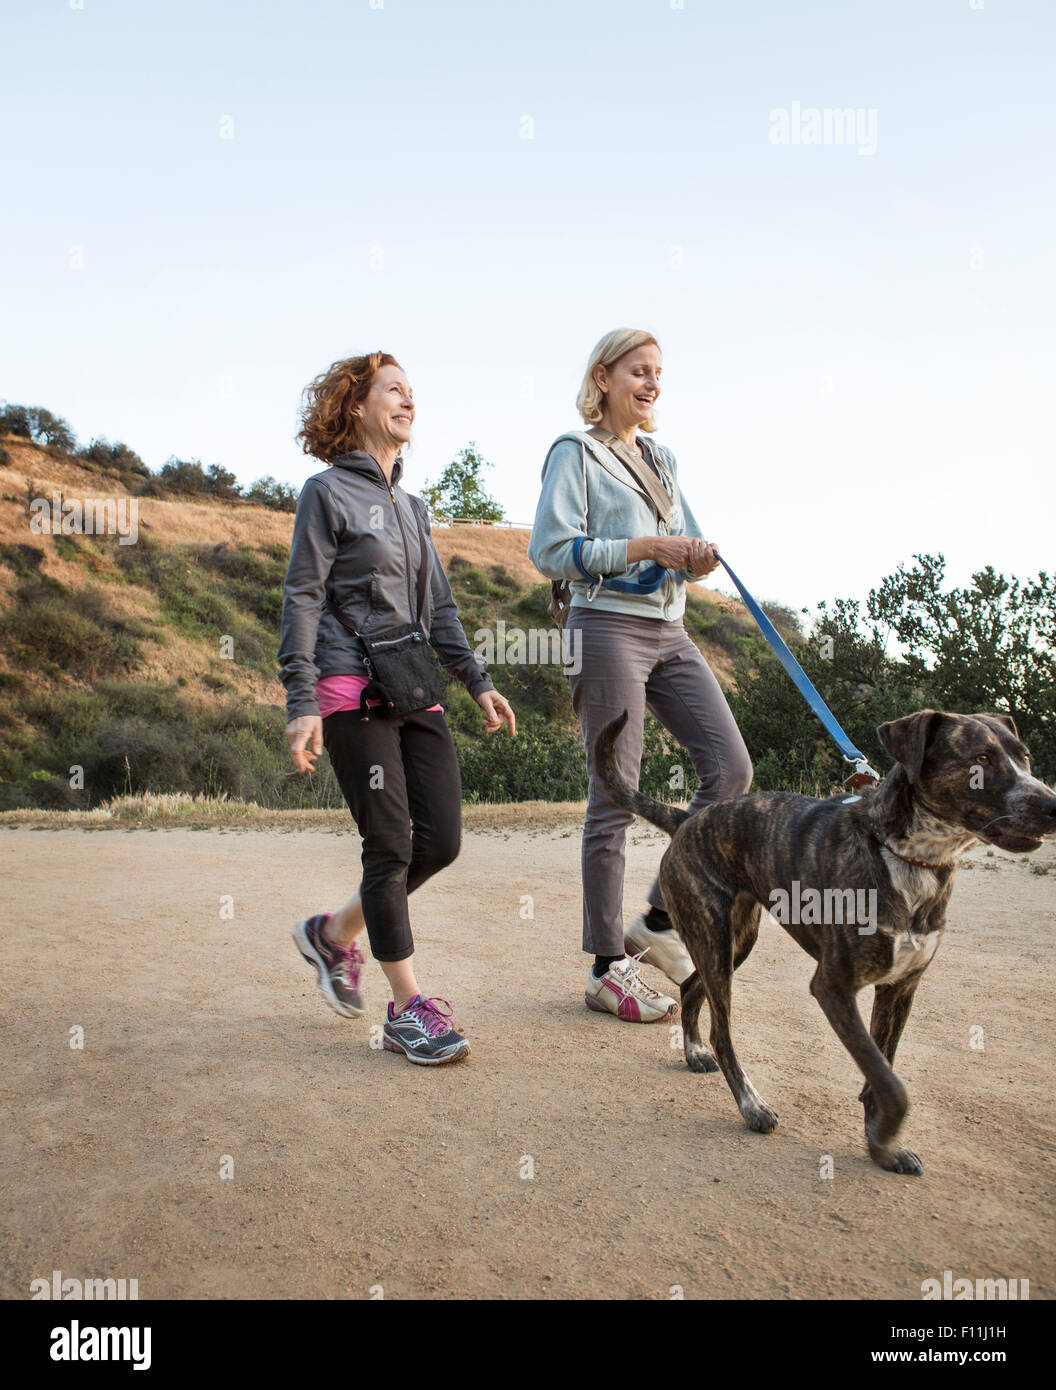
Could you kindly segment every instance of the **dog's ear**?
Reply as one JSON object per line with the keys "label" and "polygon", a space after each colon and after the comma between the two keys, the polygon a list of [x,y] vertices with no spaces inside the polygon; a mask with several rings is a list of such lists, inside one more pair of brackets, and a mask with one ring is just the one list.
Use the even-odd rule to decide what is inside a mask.
{"label": "dog's ear", "polygon": [[1019,739],[1018,730],[1013,719],[1009,716],[1005,714],[994,712],[986,712],[984,717],[988,719],[995,720],[1002,724],[1016,739]]}
{"label": "dog's ear", "polygon": [[877,733],[885,749],[893,759],[902,765],[911,784],[915,783],[920,773],[927,745],[942,714],[932,709],[926,709],[893,721],[886,722],[878,727]]}

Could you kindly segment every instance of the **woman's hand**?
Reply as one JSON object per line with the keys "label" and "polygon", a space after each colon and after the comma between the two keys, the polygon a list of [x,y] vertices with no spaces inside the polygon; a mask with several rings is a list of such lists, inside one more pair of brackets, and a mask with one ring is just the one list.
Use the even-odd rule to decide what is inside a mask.
{"label": "woman's hand", "polygon": [[323,748],[321,716],[303,715],[290,720],[286,727],[285,733],[291,749],[296,767],[299,772],[315,772],[315,762],[321,753]]}
{"label": "woman's hand", "polygon": [[511,737],[515,736],[515,717],[512,708],[503,696],[493,689],[481,693],[477,698],[477,702],[485,712],[484,732],[489,735],[506,724]]}
{"label": "woman's hand", "polygon": [[692,549],[688,559],[683,566],[696,577],[702,577],[710,574],[718,567],[720,562],[716,546],[712,543],[694,539],[692,543]]}
{"label": "woman's hand", "polygon": [[702,577],[713,572],[719,564],[717,547],[712,543],[691,537],[668,535],[630,539],[627,543],[627,559],[629,564],[640,560],[653,560],[663,568],[672,570],[685,569],[696,577]]}
{"label": "woman's hand", "polygon": [[689,537],[667,535],[651,538],[649,557],[664,569],[676,570],[689,567],[689,562],[693,554],[693,547],[700,543]]}

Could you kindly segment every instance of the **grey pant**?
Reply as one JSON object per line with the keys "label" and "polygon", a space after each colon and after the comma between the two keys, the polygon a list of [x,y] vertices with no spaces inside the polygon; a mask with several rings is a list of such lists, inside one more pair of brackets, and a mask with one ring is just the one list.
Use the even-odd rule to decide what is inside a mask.
{"label": "grey pant", "polygon": [[[593,742],[601,728],[626,708],[630,716],[616,746],[618,765],[629,784],[638,786],[646,707],[689,753],[699,784],[688,807],[692,813],[715,801],[740,795],[750,790],[753,772],[748,751],[716,678],[680,622],[576,606],[571,609],[566,626],[580,646],[581,670],[569,676],[573,703],[583,733],[589,777],[588,804],[582,841],[583,949],[591,954],[617,956],[624,953],[623,900],[625,835],[634,815],[616,805],[594,772]],[[656,879],[647,894],[650,906],[665,906]]]}

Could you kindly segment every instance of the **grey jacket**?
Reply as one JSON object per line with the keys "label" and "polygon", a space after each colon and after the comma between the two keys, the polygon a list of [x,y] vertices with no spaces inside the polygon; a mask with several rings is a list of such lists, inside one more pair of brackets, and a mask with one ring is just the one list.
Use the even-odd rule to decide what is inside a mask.
{"label": "grey jacket", "polygon": [[[652,561],[627,562],[628,539],[662,533],[648,496],[617,458],[585,432],[570,431],[553,442],[543,467],[543,483],[527,553],[536,568],[549,579],[570,581],[572,607],[584,606],[675,621],[681,620],[685,607],[685,582],[698,582],[686,569],[665,572],[663,583],[653,592],[640,594],[602,586],[610,578],[629,586],[654,568]],[[659,466],[660,476],[675,505],[667,534],[705,538],[678,486],[676,459],[671,450],[642,434],[637,438]]]}
{"label": "grey jacket", "polygon": [[494,688],[480,660],[468,644],[447,579],[434,546],[425,503],[398,486],[403,460],[395,460],[389,487],[375,458],[359,450],[338,458],[324,470],[306,479],[298,501],[284,591],[279,652],[279,677],[287,692],[287,721],[301,715],[319,715],[314,686],[319,678],[335,675],[367,675],[360,643],[323,604],[327,596],[358,629],[368,632],[415,621],[417,571],[422,559],[415,509],[422,517],[431,559],[431,577],[421,617],[422,626],[442,665],[462,682],[473,697]]}

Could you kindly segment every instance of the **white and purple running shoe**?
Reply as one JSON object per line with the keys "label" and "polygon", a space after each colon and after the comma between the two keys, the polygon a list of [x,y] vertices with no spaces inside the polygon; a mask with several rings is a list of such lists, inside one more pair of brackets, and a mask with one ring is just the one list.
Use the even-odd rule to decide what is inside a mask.
{"label": "white and purple running shoe", "polygon": [[335,945],[328,940],[321,928],[331,914],[319,914],[297,924],[293,932],[294,941],[303,958],[316,968],[318,985],[327,1003],[344,1018],[359,1018],[364,1012],[364,1003],[359,988],[362,968],[365,962],[363,954],[356,941],[348,948]]}
{"label": "white and purple running shoe", "polygon": [[469,1041],[452,1027],[452,1014],[448,1001],[416,995],[395,1015],[393,1002],[388,1004],[386,1020],[383,1026],[383,1045],[386,1050],[402,1053],[410,1062],[421,1065],[440,1065],[467,1057],[470,1052]]}

